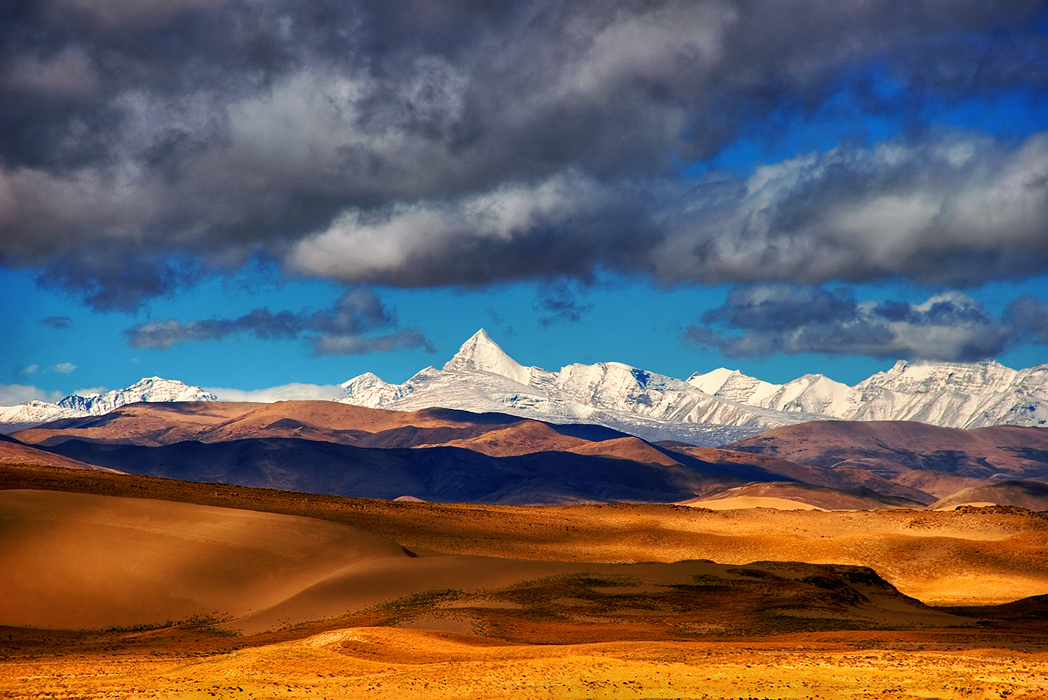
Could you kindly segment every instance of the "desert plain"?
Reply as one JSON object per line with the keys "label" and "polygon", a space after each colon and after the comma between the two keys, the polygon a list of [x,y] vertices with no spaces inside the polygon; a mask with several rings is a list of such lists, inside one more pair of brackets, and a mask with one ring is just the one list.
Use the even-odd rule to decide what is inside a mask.
{"label": "desert plain", "polygon": [[643,504],[513,506],[357,499],[38,465],[0,466],[0,621],[0,698],[100,697],[463,698],[527,697],[706,698],[1048,698],[1048,516],[1021,508],[963,506],[955,510],[823,511]]}

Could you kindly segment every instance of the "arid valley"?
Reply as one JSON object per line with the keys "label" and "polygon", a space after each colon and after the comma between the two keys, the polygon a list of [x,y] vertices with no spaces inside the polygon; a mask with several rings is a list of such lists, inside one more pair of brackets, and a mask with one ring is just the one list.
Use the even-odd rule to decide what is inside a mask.
{"label": "arid valley", "polygon": [[[916,424],[818,424],[774,431],[743,445],[755,452],[651,443],[611,432],[457,411],[390,412],[319,402],[228,404],[131,404],[104,416],[60,421],[5,437],[0,472],[0,697],[242,697],[1001,698],[1048,698],[1048,522],[1035,480],[998,479],[982,484],[979,498],[1020,499],[1030,507],[963,500],[979,483],[973,468],[1032,474],[1039,454],[981,431],[954,431],[949,465],[911,449],[893,458],[880,437],[941,452],[942,430]],[[817,467],[820,444],[837,454],[862,447],[864,457],[834,469]],[[1025,427],[1008,438],[1033,446],[1043,429]],[[386,498],[356,498],[334,493],[386,488]],[[471,488],[472,503],[439,496]],[[150,473],[126,473],[134,462]]]}

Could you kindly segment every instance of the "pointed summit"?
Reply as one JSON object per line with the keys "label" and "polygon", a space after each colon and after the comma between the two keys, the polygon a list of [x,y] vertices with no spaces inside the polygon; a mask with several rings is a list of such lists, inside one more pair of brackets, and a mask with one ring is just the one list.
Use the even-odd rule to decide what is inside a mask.
{"label": "pointed summit", "polygon": [[480,329],[464,343],[456,354],[443,368],[444,370],[477,371],[487,372],[506,377],[522,384],[529,385],[532,372],[515,361],[496,343],[492,339],[484,329]]}

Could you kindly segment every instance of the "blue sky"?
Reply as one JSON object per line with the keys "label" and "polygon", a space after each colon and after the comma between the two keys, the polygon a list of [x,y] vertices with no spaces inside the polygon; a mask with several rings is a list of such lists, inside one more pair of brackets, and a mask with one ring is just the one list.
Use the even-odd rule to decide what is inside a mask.
{"label": "blue sky", "polygon": [[369,370],[392,382],[444,361],[481,326],[519,361],[553,369],[572,362],[615,360],[678,377],[726,366],[778,383],[814,371],[851,384],[902,359],[917,361],[997,360],[1015,368],[1048,362],[1048,16],[1041,3],[927,2],[899,3],[731,2],[310,3],[185,0],[162,4],[51,0],[12,3],[0,17],[0,284],[0,405],[124,385],[153,374],[207,387],[256,390],[293,383],[331,385]]}

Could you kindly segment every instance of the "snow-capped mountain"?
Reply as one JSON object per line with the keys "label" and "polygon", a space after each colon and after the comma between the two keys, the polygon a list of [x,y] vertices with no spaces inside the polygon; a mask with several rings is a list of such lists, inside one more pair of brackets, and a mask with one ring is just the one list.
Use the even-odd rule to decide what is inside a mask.
{"label": "snow-capped mountain", "polygon": [[74,394],[66,397],[55,404],[39,401],[32,401],[11,407],[0,407],[0,432],[11,432],[59,419],[81,417],[92,415],[102,415],[126,404],[141,402],[218,401],[216,396],[196,386],[187,385],[179,381],[153,377],[142,379],[131,386],[101,394],[83,396]]}
{"label": "snow-capped mountain", "polygon": [[86,396],[70,395],[59,401],[57,405],[66,408],[76,409],[90,415],[102,415],[126,404],[143,402],[218,401],[215,395],[204,391],[200,387],[187,385],[179,381],[169,380],[158,377],[142,379],[128,387],[100,394]]}
{"label": "snow-capped mountain", "polygon": [[722,369],[688,378],[691,385],[718,396],[749,405],[787,412],[799,412],[846,420],[913,420],[942,427],[975,428],[995,425],[1048,426],[1048,364],[1021,370],[1010,369],[994,361],[975,363],[911,363],[899,360],[889,371],[878,373],[852,387],[836,382],[821,375],[807,375],[780,386]]}
{"label": "snow-capped mountain", "polygon": [[569,365],[556,372],[521,365],[506,354],[483,329],[470,338],[442,369],[426,368],[402,384],[388,384],[370,372],[344,383],[341,402],[376,408],[411,410],[437,406],[478,412],[498,411],[554,422],[583,422],[600,424],[649,439],[676,439],[699,444],[719,444],[783,425],[813,420],[818,416],[771,411],[710,395],[686,382],[614,362]]}
{"label": "snow-capped mountain", "polygon": [[864,420],[913,420],[944,427],[971,428],[1004,424],[1028,426],[1048,425],[1048,364],[1017,371],[991,361],[967,364],[947,363],[913,364],[904,361],[852,387],[818,374],[809,374],[784,384],[775,384],[722,368],[683,381],[613,362],[568,365],[557,372],[519,365],[482,330],[469,339],[442,369],[426,368],[403,384],[388,384],[370,372],[343,384],[341,402],[406,411],[436,406],[476,411],[499,411],[555,422],[587,422],[605,425],[649,439],[677,439],[698,444],[717,444],[782,425],[821,419]]}
{"label": "snow-capped mountain", "polygon": [[[403,410],[443,407],[479,412],[502,412],[551,422],[599,424],[652,440],[674,439],[701,445],[718,445],[781,426],[815,420],[914,420],[942,427],[973,428],[995,425],[1048,426],[1048,364],[1015,371],[996,362],[912,364],[904,361],[851,387],[816,373],[778,385],[723,368],[692,376],[685,381],[614,362],[569,365],[555,372],[515,362],[482,328],[440,369],[428,367],[402,384],[391,384],[368,372],[342,384],[342,393],[332,400],[369,407]],[[61,418],[103,414],[128,403],[143,401],[216,401],[217,396],[181,382],[152,377],[120,390],[93,396],[69,396],[55,404],[35,401],[0,409],[0,432],[8,433]]]}
{"label": "snow-capped mountain", "polygon": [[57,404],[34,400],[10,407],[0,407],[0,433],[13,432],[20,429],[63,418],[73,418],[88,415],[86,412],[75,409],[60,406]]}

